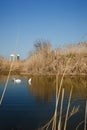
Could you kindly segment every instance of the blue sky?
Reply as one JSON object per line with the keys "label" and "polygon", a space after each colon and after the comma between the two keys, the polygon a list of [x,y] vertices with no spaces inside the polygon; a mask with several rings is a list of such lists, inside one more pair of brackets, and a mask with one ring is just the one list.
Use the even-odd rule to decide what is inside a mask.
{"label": "blue sky", "polygon": [[[87,31],[87,0],[0,0],[0,55],[1,55],[7,58],[10,54],[14,52],[18,52],[21,56],[21,58],[27,58],[29,52],[33,50],[34,44],[36,40],[47,40],[51,42],[53,48],[66,44],[76,43],[79,42],[84,35]],[[87,41],[87,35],[85,35],[85,37],[81,40]]]}

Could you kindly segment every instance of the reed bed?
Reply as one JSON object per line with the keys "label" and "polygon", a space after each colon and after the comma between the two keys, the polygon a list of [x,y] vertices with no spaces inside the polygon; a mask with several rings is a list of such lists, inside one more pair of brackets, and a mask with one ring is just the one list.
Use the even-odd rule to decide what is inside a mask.
{"label": "reed bed", "polygon": [[[37,41],[34,46],[34,50],[31,52],[30,52],[28,57],[24,60],[18,61],[20,62],[15,62],[13,67],[13,71],[16,72],[31,74],[57,74],[57,72],[62,75],[63,75],[64,69],[66,65],[67,60],[70,58],[71,58],[71,60],[68,66],[68,69],[66,73],[68,75],[80,75],[87,74],[87,43],[83,42],[84,43],[78,43],[71,45],[67,45],[61,48],[52,49],[51,44],[49,41]],[[6,60],[2,57],[0,57],[0,72],[4,72],[3,73],[8,70],[9,70],[10,66],[10,61],[8,60]]]}
{"label": "reed bed", "polygon": [[25,68],[24,69],[23,67],[24,71],[29,72],[33,74],[37,73],[38,75],[38,73],[42,74],[46,73],[44,74],[57,74],[57,72],[62,75],[63,75],[64,69],[66,65],[67,60],[70,58],[71,58],[71,60],[68,66],[68,69],[66,73],[68,75],[74,75],[87,74],[87,50],[86,52],[87,48],[87,43],[84,43],[84,42],[80,44],[79,43],[71,45],[68,45],[61,48],[57,48],[53,50],[50,43],[47,41],[39,41],[39,42],[37,41],[36,45],[35,43],[35,48],[33,52],[29,54],[29,56],[26,60],[24,64]]}

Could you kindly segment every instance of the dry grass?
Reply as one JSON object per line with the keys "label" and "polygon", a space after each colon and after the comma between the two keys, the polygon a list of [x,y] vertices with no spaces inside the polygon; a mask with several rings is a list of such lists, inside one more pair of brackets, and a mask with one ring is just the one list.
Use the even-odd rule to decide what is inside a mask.
{"label": "dry grass", "polygon": [[35,74],[36,73],[45,74],[43,73],[48,74],[48,73],[53,74],[57,74],[58,71],[60,73],[58,74],[63,74],[65,66],[66,66],[66,63],[69,58],[71,58],[71,61],[67,67],[68,67],[68,69],[66,73],[66,74],[70,75],[70,74],[72,75],[87,74],[87,50],[86,52],[87,48],[87,43],[71,45],[66,46],[61,49],[62,48],[57,48],[56,50],[52,50],[50,43],[47,42],[43,43],[45,42],[41,42],[36,44],[40,44],[36,49],[35,47],[35,51],[30,55],[29,56],[25,63],[24,64],[25,68],[23,69],[27,72]]}
{"label": "dry grass", "polygon": [[[15,72],[19,71],[22,72],[30,74],[57,74],[57,72],[62,75],[64,71],[65,66],[68,59],[71,58],[71,60],[67,67],[68,67],[66,74],[69,75],[80,75],[87,74],[87,43],[76,44],[70,45],[65,46],[61,48],[56,48],[56,50],[53,50],[50,43],[47,41],[37,41],[35,45],[35,48],[33,52],[29,54],[29,57],[25,60],[18,62],[14,63],[13,70]],[[5,71],[9,70],[10,66],[10,65],[9,61],[7,61],[1,57],[0,60],[0,71]]]}

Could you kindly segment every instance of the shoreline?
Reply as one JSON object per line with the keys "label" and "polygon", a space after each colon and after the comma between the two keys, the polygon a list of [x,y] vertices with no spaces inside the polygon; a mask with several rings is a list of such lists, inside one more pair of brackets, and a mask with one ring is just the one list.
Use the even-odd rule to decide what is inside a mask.
{"label": "shoreline", "polygon": [[27,59],[24,60],[8,61],[1,57],[0,58],[0,73],[3,74],[8,74],[12,63],[11,74],[29,75],[57,75],[55,74],[63,75],[64,72],[64,75],[87,75],[87,43],[79,43],[75,45],[72,45],[66,46],[62,48],[56,48],[56,50],[53,50],[50,43],[46,42],[40,42],[40,45],[37,41],[35,48],[35,50],[29,55]]}
{"label": "shoreline", "polygon": [[[31,73],[20,71],[14,71],[16,72],[11,71],[11,75],[16,75],[27,76],[31,76],[29,75],[34,76],[56,76],[58,74],[60,76],[64,75],[63,74],[62,72],[62,74],[54,73],[38,73],[40,72],[35,73]],[[73,74],[74,73],[70,74],[67,74],[66,72],[65,76],[87,76],[87,74],[83,73]],[[9,71],[2,71],[1,70],[0,75],[8,75]]]}

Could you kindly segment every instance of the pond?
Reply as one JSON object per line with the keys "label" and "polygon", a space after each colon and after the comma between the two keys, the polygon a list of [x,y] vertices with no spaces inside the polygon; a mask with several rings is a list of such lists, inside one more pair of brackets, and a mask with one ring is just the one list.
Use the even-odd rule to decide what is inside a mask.
{"label": "pond", "polygon": [[[24,76],[24,77],[16,75],[15,76],[11,76],[8,83],[3,99],[2,103],[0,106],[0,130],[33,130],[42,129],[40,128],[46,124],[46,123],[50,121],[54,114],[55,109],[56,95],[56,77],[54,76],[32,76],[32,84],[31,82],[30,86],[28,82],[29,76]],[[82,130],[84,128],[85,110],[86,103],[87,97],[87,77],[85,76],[79,76],[73,77],[66,76],[64,79],[62,86],[64,89],[64,97],[62,115],[63,115],[62,120],[62,130],[65,118],[68,102],[69,97],[71,88],[73,86],[72,96],[71,99],[70,104],[69,115],[72,111],[72,107],[73,109],[74,107],[79,109],[76,113],[69,118],[67,122],[67,130],[76,130],[76,127],[78,127],[79,123],[82,122],[78,129],[78,130]],[[0,77],[0,100],[2,95],[4,89],[7,77],[2,75]],[[19,78],[21,79],[21,83],[20,84],[14,83],[12,79],[15,77],[15,78]],[[60,96],[59,101],[58,113],[60,110],[61,98],[61,94]],[[59,84],[61,80],[61,77],[58,78]]]}

